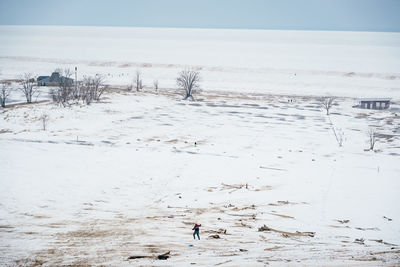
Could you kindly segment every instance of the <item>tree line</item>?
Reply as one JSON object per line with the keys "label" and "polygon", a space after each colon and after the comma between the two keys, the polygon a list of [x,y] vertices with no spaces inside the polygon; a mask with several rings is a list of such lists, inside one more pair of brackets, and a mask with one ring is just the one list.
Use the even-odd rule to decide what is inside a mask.
{"label": "tree line", "polygon": [[[99,101],[102,95],[110,88],[106,83],[105,75],[98,74],[91,76],[84,76],[81,81],[74,81],[71,79],[73,72],[69,69],[55,69],[60,75],[60,79],[56,82],[56,86],[51,87],[49,94],[52,101],[65,107],[75,102],[79,102],[89,105],[94,101]],[[184,91],[184,99],[189,99],[194,100],[193,94],[197,88],[198,90],[201,79],[199,71],[187,69],[180,72],[176,80],[178,87]],[[34,97],[39,94],[39,88],[36,77],[31,73],[24,73],[18,77],[17,81],[19,85],[18,89],[22,92],[26,100],[26,103],[32,103]],[[6,107],[6,103],[13,89],[10,82],[2,80],[0,88],[0,105],[4,108]],[[133,88],[138,92],[144,88],[141,71],[137,70],[134,77],[132,84],[128,86],[128,90],[132,92]],[[153,87],[157,92],[160,84],[156,78],[153,82]]]}

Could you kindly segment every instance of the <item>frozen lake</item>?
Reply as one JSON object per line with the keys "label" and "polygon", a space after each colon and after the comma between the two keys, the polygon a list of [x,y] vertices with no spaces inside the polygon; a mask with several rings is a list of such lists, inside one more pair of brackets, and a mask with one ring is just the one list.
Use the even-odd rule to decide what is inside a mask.
{"label": "frozen lake", "polygon": [[111,27],[15,26],[0,26],[0,60],[1,78],[15,77],[27,71],[40,75],[47,75],[56,68],[73,68],[78,65],[80,75],[100,73],[107,75],[108,82],[115,85],[129,85],[137,68],[143,73],[145,85],[151,86],[154,79],[158,79],[162,87],[174,88],[176,75],[182,68],[195,68],[201,70],[203,78],[203,89],[214,90],[268,93],[327,95],[362,97],[378,96],[400,98],[400,33],[312,31],[226,30],[200,29],[175,29]]}

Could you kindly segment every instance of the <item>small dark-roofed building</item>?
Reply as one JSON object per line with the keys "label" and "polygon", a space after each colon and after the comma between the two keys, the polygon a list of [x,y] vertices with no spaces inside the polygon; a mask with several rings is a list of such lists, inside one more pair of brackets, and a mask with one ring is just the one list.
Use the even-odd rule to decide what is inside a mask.
{"label": "small dark-roofed building", "polygon": [[46,78],[49,78],[51,76],[38,76],[37,80],[38,82]]}
{"label": "small dark-roofed building", "polygon": [[388,109],[390,106],[390,98],[360,98],[355,100],[359,103],[354,107],[360,108],[367,109],[377,109],[375,110]]}
{"label": "small dark-roofed building", "polygon": [[57,86],[61,84],[62,83],[73,84],[73,79],[59,75],[61,74],[57,72],[54,72],[50,75],[52,76],[39,76],[37,79],[38,86]]}

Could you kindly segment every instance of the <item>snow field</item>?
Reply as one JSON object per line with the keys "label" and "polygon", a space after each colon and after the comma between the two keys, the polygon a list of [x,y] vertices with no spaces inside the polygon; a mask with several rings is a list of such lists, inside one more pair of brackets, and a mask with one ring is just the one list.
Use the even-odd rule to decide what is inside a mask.
{"label": "snow field", "polygon": [[[328,118],[320,108],[318,97],[306,96],[258,95],[205,91],[197,96],[195,102],[185,101],[174,91],[131,93],[120,91],[105,95],[101,102],[86,106],[77,104],[64,109],[48,102],[1,110],[1,132],[0,137],[2,174],[0,190],[0,219],[1,254],[0,261],[4,264],[42,262],[48,265],[66,264],[157,265],[186,266],[192,262],[202,265],[221,264],[235,266],[293,263],[311,265],[339,265],[392,264],[398,261],[399,229],[396,222],[400,220],[397,208],[399,184],[398,149],[398,118],[392,110],[376,111],[352,109],[352,99],[338,98],[330,116],[334,126],[342,128],[346,138],[343,147],[339,147],[333,134]],[[376,146],[379,152],[366,151],[366,130],[371,126],[378,127],[381,137]],[[165,262],[151,259],[126,260],[131,255],[157,255],[171,250],[171,258]],[[194,221],[202,223],[201,241],[193,242],[191,229]],[[49,114],[48,130],[43,131],[39,119],[42,114]],[[284,233],[271,231],[259,232],[258,228],[264,225]],[[295,232],[316,232],[314,237],[299,235]],[[365,244],[353,242],[361,237]],[[217,233],[220,239],[208,237]],[[218,229],[227,229],[225,234]]]}

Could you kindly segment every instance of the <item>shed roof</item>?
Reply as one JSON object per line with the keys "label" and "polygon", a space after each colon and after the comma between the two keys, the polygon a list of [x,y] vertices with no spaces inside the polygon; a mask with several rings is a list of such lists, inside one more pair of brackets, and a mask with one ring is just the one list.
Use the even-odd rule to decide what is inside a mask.
{"label": "shed roof", "polygon": [[361,102],[364,101],[369,101],[374,102],[372,101],[381,102],[389,101],[392,99],[390,98],[357,98],[356,100]]}
{"label": "shed roof", "polygon": [[43,83],[50,82],[51,81],[49,76],[46,77],[39,80],[38,81]]}
{"label": "shed roof", "polygon": [[37,81],[40,81],[46,78],[49,78],[51,76],[38,76]]}

